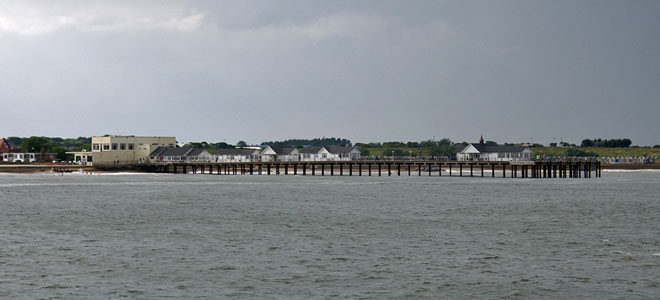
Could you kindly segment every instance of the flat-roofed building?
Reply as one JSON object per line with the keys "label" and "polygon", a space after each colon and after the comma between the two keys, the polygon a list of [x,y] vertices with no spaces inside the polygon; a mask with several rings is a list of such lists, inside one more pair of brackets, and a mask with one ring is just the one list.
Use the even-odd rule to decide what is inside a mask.
{"label": "flat-roofed building", "polygon": [[96,136],[92,137],[91,151],[73,152],[67,152],[74,155],[74,161],[99,166],[126,165],[126,164],[145,163],[150,161],[150,155],[155,148],[162,147],[174,148],[176,145],[176,137],[140,136],[130,136],[108,135],[106,136]]}

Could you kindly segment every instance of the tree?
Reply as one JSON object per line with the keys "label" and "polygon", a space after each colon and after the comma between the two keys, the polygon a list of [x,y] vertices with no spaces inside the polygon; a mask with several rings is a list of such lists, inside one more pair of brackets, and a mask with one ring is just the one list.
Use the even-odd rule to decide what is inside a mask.
{"label": "tree", "polygon": [[419,147],[424,148],[428,148],[432,147],[436,145],[436,142],[431,140],[426,140],[428,141],[422,141],[419,143]]}
{"label": "tree", "polygon": [[498,145],[498,143],[494,141],[486,141],[485,144],[488,145]]}
{"label": "tree", "polygon": [[36,152],[40,152],[43,150],[46,152],[51,152],[53,146],[50,141],[43,137],[32,136],[32,137],[27,138],[22,141],[21,147],[23,151],[35,153]]}
{"label": "tree", "polygon": [[451,140],[447,138],[444,138],[442,139],[436,144],[441,145],[450,145],[452,144]]}
{"label": "tree", "polygon": [[597,154],[593,152],[589,152],[578,149],[572,148],[570,148],[565,150],[565,156],[570,157],[598,157],[598,154]]}
{"label": "tree", "polygon": [[621,140],[621,146],[624,147],[629,147],[632,143],[633,142],[629,139],[626,138]]}
{"label": "tree", "polygon": [[62,161],[66,161],[68,160],[68,156],[66,153],[67,151],[68,150],[62,147],[56,147],[51,150],[55,153],[56,153],[56,158],[62,160]]}
{"label": "tree", "polygon": [[405,147],[406,145],[406,144],[402,142],[398,142],[394,141],[395,142],[383,142],[382,145],[386,147]]}
{"label": "tree", "polygon": [[443,156],[450,157],[455,155],[456,153],[456,147],[452,145],[437,145],[439,146],[435,146],[430,149],[430,155],[435,156]]}
{"label": "tree", "polygon": [[23,138],[17,137],[8,137],[6,140],[11,144],[12,144],[17,147],[20,147],[22,144]]}
{"label": "tree", "polygon": [[394,155],[395,156],[403,156],[408,155],[403,153],[403,151],[399,149],[390,148],[387,148],[383,149],[383,156],[385,157]]}
{"label": "tree", "polygon": [[235,147],[224,142],[220,142],[216,143],[210,144],[211,148],[218,149],[230,149],[235,148]]}
{"label": "tree", "polygon": [[370,154],[370,153],[369,149],[368,149],[364,147],[360,147],[358,148],[361,153],[359,154],[362,156],[369,156]]}
{"label": "tree", "polygon": [[277,146],[297,147],[298,146],[313,146],[317,147],[334,146],[351,146],[352,144],[350,140],[341,138],[337,138],[331,137],[332,138],[321,137],[323,138],[307,139],[289,139],[282,141],[271,141],[263,142],[262,145]]}
{"label": "tree", "polygon": [[248,144],[244,141],[240,141],[235,145],[238,147],[246,147],[247,145]]}
{"label": "tree", "polygon": [[551,143],[550,142],[549,147],[557,147],[557,143]]}
{"label": "tree", "polygon": [[583,140],[581,146],[584,147],[613,147],[628,148],[632,144],[631,140],[627,138],[619,139],[610,139],[610,140],[598,138],[593,140],[587,139]]}

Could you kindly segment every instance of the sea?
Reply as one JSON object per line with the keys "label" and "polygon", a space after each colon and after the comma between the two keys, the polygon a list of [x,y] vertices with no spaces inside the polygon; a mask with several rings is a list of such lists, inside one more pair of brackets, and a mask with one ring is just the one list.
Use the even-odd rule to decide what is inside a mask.
{"label": "sea", "polygon": [[463,299],[660,299],[660,171],[604,171],[601,178],[551,179],[427,176],[336,176],[165,174],[106,173],[102,174],[0,174],[0,299]]}

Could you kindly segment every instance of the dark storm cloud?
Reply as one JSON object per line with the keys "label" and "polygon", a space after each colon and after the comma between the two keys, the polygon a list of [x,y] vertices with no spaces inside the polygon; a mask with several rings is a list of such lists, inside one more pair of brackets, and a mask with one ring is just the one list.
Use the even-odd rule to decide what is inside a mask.
{"label": "dark storm cloud", "polygon": [[491,140],[549,142],[561,139],[576,142],[587,137],[629,137],[639,144],[660,144],[655,130],[660,124],[656,115],[660,108],[660,5],[650,1],[545,2],[529,1],[468,2],[412,1],[347,1],[135,2],[15,2],[4,2],[0,17],[0,98],[6,108],[2,135],[88,136],[108,133],[150,135],[176,135],[180,140],[237,141],[241,138],[250,142],[295,137],[341,136],[357,141],[394,140],[418,140],[444,136],[459,140],[475,140],[481,133]]}

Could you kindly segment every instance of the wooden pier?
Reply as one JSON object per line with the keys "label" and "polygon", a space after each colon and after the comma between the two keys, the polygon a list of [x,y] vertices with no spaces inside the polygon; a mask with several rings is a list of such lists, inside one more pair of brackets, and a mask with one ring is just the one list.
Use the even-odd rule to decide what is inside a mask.
{"label": "wooden pier", "polygon": [[601,177],[602,166],[600,162],[589,160],[549,160],[543,161],[511,162],[470,161],[326,161],[304,162],[228,162],[152,163],[135,165],[136,168],[147,172],[181,174],[250,175],[295,175],[318,176],[403,176],[439,176],[525,178],[582,178]]}

